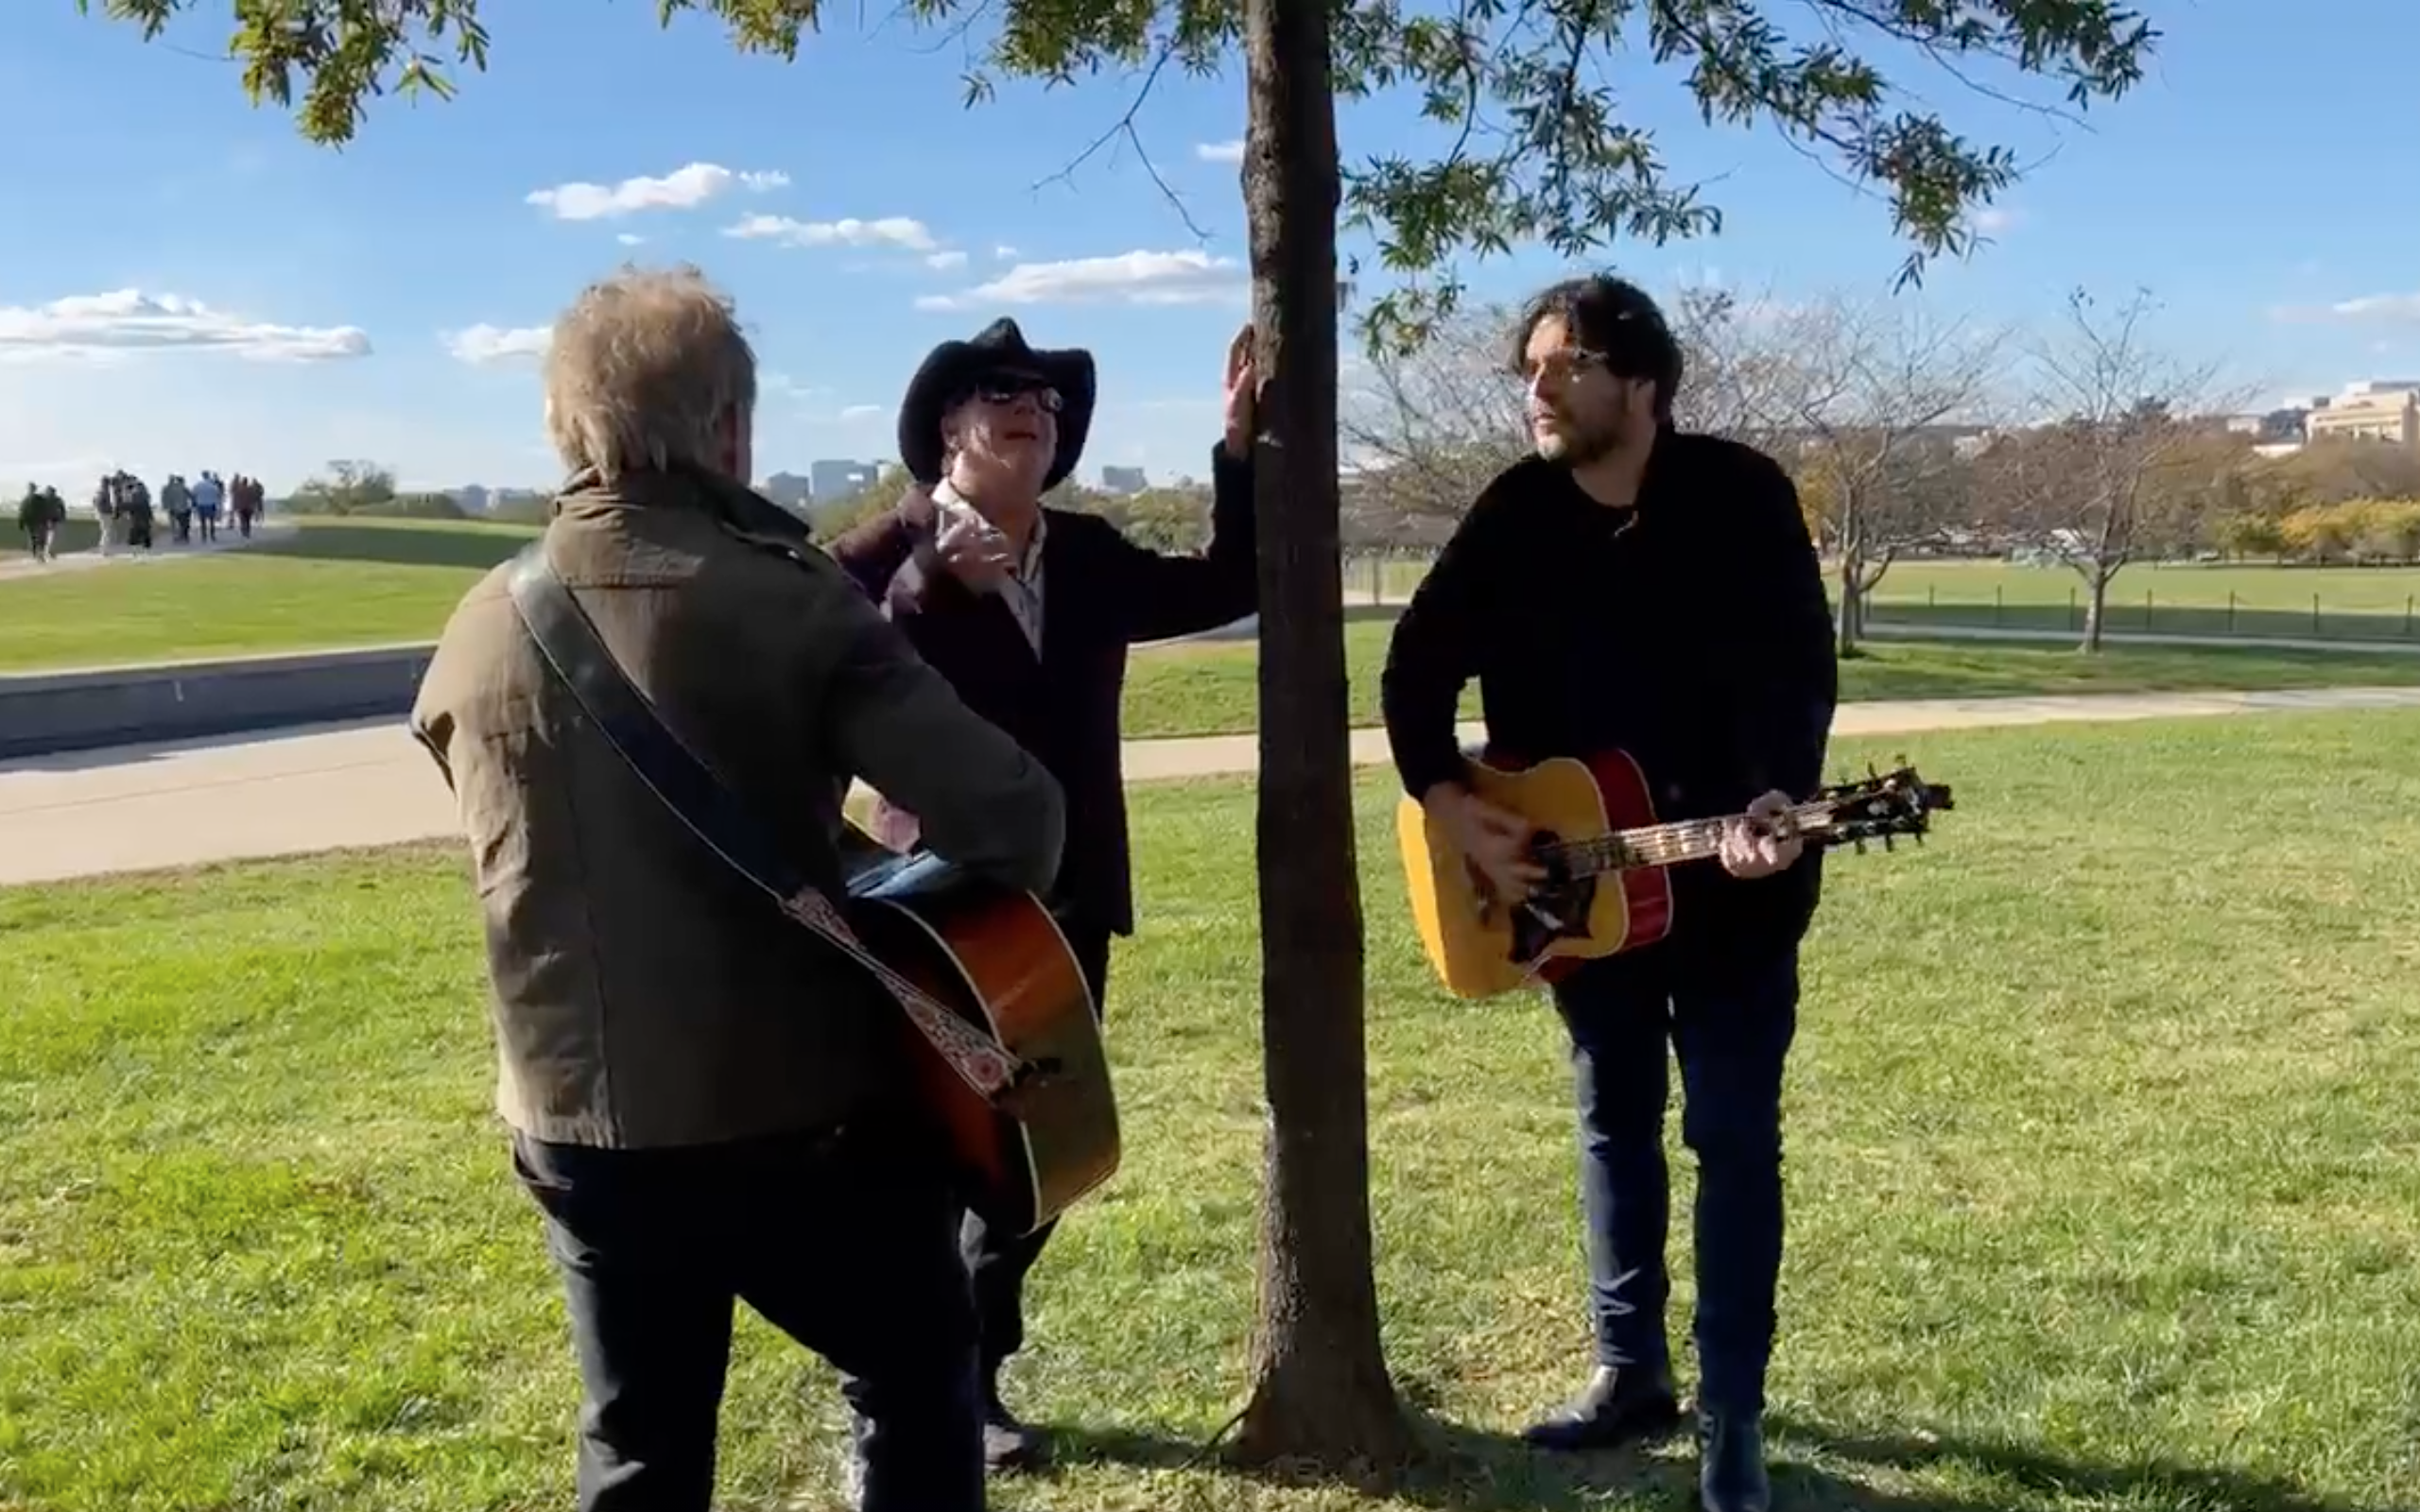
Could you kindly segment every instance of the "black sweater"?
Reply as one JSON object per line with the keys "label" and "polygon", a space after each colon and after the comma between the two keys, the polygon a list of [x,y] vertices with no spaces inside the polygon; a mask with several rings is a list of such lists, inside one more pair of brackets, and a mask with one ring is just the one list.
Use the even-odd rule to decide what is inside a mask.
{"label": "black sweater", "polygon": [[[1838,689],[1829,610],[1819,564],[1790,478],[1768,456],[1743,444],[1666,428],[1655,442],[1634,510],[1610,508],[1587,497],[1563,466],[1530,457],[1500,473],[1466,515],[1395,627],[1383,680],[1384,721],[1402,784],[1413,797],[1464,773],[1454,720],[1462,687],[1477,679],[1490,748],[1518,762],[1624,749],[1639,762],[1664,819],[1734,813],[1771,788],[1803,798],[1819,785]],[[1812,854],[1779,877],[1741,884],[1708,860],[1677,870],[1674,944],[1794,938],[1811,914],[1820,886],[1820,859]]]}

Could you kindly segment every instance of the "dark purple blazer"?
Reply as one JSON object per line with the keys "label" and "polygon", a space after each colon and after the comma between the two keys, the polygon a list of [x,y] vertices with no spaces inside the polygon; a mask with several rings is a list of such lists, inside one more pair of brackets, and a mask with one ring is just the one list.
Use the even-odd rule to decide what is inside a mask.
{"label": "dark purple blazer", "polygon": [[1218,628],[1256,611],[1257,589],[1253,492],[1250,461],[1230,459],[1222,443],[1213,452],[1213,536],[1199,555],[1165,555],[1138,546],[1098,516],[1048,507],[1043,556],[1044,631],[1037,659],[1008,607],[996,595],[977,594],[938,567],[928,576],[916,551],[934,532],[934,516],[893,509],[841,535],[824,547],[901,627],[925,660],[947,678],[969,706],[1032,753],[1062,782],[1067,804],[1066,841],[1052,902],[1075,919],[1123,936],[1133,928],[1132,868],[1122,764],[1121,702],[1130,646]]}

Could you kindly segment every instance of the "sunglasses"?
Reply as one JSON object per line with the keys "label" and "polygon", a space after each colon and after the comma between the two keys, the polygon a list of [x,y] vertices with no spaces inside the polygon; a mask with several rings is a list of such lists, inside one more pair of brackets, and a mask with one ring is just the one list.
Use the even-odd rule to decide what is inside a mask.
{"label": "sunglasses", "polygon": [[1063,398],[1056,387],[1039,377],[1015,374],[994,374],[977,380],[971,387],[971,396],[992,404],[1006,405],[1028,394],[1033,395],[1044,411],[1056,415],[1063,408]]}

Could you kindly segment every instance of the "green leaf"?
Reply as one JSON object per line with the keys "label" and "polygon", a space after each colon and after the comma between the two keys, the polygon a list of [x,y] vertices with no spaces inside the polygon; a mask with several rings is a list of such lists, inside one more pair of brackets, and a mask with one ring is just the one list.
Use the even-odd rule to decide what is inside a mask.
{"label": "green leaf", "polygon": [[[1454,133],[1452,143],[1426,160],[1381,152],[1339,163],[1343,227],[1368,234],[1398,284],[1369,305],[1361,323],[1374,351],[1424,341],[1462,295],[1461,264],[1537,243],[1577,261],[1629,241],[1651,245],[1720,233],[1722,215],[1695,184],[1677,182],[1611,80],[1638,92],[1659,68],[1708,124],[1777,131],[1834,174],[1881,195],[1907,253],[1900,280],[1918,281],[1931,260],[1971,250],[1973,216],[2019,179],[2009,149],[1970,140],[1868,54],[1986,97],[2051,114],[2118,97],[2138,82],[2158,34],[2115,0],[1457,0],[1409,9],[1399,0],[1326,0],[1334,21],[1332,77],[1316,85],[1350,100],[1407,90],[1424,119]],[[366,101],[399,87],[451,97],[447,64],[484,70],[489,43],[474,0],[101,0],[103,14],[156,39],[181,12],[233,12],[230,54],[243,63],[247,94],[292,111],[309,140],[342,146],[360,129]],[[1241,20],[1240,0],[896,0],[890,13],[918,27],[982,39],[961,91],[967,107],[993,99],[1002,77],[1061,87],[1113,72],[1153,77],[1169,63],[1193,76],[1218,75],[1235,58]],[[656,0],[663,25],[690,10],[719,20],[736,49],[792,58],[821,19],[821,0]],[[2049,90],[2061,103],[2020,96],[2027,87]]]}

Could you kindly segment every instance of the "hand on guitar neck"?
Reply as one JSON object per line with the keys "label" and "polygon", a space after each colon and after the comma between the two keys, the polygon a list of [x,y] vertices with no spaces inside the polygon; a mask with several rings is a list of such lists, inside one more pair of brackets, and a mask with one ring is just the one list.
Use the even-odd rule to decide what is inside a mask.
{"label": "hand on guitar neck", "polygon": [[1755,799],[1743,814],[1726,822],[1717,858],[1725,870],[1737,879],[1749,880],[1773,875],[1795,864],[1804,850],[1789,796],[1774,789]]}

